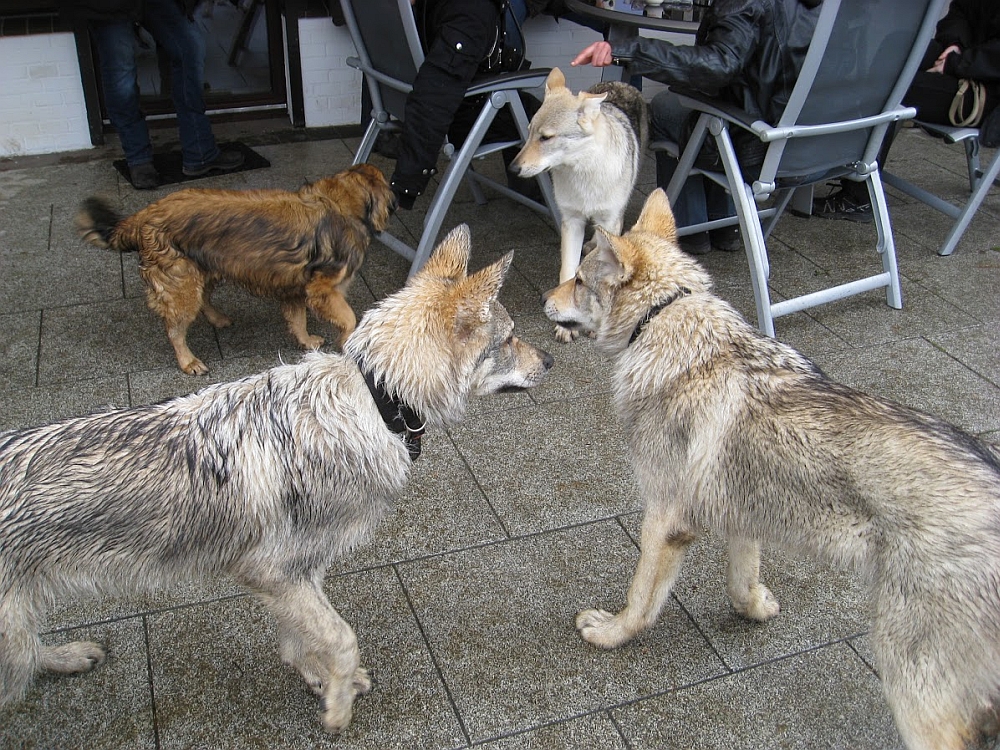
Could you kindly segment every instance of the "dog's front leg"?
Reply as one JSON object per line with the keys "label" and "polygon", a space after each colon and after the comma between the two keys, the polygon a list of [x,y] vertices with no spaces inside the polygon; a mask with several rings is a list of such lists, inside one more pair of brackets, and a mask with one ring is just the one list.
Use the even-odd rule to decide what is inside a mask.
{"label": "dog's front leg", "polygon": [[[586,220],[580,216],[572,216],[564,214],[561,223],[561,263],[559,280],[560,284],[574,277],[579,266],[586,230]],[[579,332],[558,324],[554,328],[555,338],[562,343],[569,343],[578,336]]]}
{"label": "dog's front leg", "polygon": [[770,590],[759,581],[760,548],[756,541],[741,537],[729,537],[728,542],[729,556],[727,570],[727,592],[736,611],[747,618],[763,622],[773,618],[779,613],[780,605]]}
{"label": "dog's front leg", "polygon": [[276,618],[278,625],[280,654],[283,661],[298,670],[307,683],[323,700],[322,722],[326,730],[334,734],[344,732],[351,720],[354,700],[357,695],[367,693],[372,685],[365,668],[360,667],[360,654],[354,632],[330,604],[316,582],[298,582],[254,587],[258,596]]}
{"label": "dog's front leg", "polygon": [[640,557],[628,593],[626,607],[616,615],[596,609],[582,611],[577,615],[576,626],[584,640],[594,645],[610,649],[623,644],[654,624],[670,593],[688,548],[695,539],[695,534],[668,509],[656,507],[647,507],[642,526]]}

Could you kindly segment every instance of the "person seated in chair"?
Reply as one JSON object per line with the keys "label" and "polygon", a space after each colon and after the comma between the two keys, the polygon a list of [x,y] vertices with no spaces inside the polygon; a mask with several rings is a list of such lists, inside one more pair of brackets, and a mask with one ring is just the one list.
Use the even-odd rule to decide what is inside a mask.
{"label": "person seated in chair", "polygon": [[[953,0],[946,15],[938,23],[934,37],[903,100],[904,105],[917,108],[916,118],[934,124],[980,127],[980,144],[991,148],[1000,145],[1000,75],[1000,4],[993,0]],[[813,202],[812,214],[821,218],[873,222],[873,212],[867,188],[863,183],[844,180],[839,187]],[[969,80],[983,85],[982,92],[986,94],[977,111],[973,111],[971,94],[966,96],[968,107],[959,106],[952,118],[951,109],[963,80]],[[898,131],[898,126],[889,130],[879,152],[878,163],[884,165],[893,140]]]}
{"label": "person seated in chair", "polygon": [[[698,90],[745,110],[751,117],[775,123],[784,110],[812,38],[822,0],[716,0],[703,14],[693,45],[675,45],[665,40],[637,37],[613,46],[606,42],[597,42],[583,49],[570,64],[602,67],[613,64],[628,65],[631,73],[669,84]],[[733,200],[722,187],[699,176],[691,176],[686,182],[673,208],[678,228],[734,215]],[[683,146],[693,127],[695,114],[680,104],[678,96],[669,90],[655,95],[650,103],[651,139],[669,139]],[[715,249],[734,251],[743,248],[738,226],[680,237],[682,249],[692,254],[703,254]],[[759,165],[766,147],[753,135],[734,127],[730,130],[743,168]],[[656,153],[657,185],[665,188],[676,170],[677,160],[661,150]]]}
{"label": "person seated in chair", "polygon": [[[396,160],[396,167],[390,181],[401,208],[410,209],[436,172],[438,156],[447,135],[460,144],[472,123],[462,114],[466,91],[480,69],[495,40],[498,20],[507,3],[496,0],[411,0],[425,50],[425,57],[406,101],[403,127],[396,143],[378,143],[375,150]],[[509,31],[523,52],[523,41],[520,37],[519,24],[526,18],[542,12],[551,12],[559,5],[549,0],[510,0],[508,18],[516,19]],[[511,175],[509,182],[514,189],[525,192],[537,187]],[[499,115],[493,129],[506,140],[498,131],[513,128],[513,122],[505,123]],[[516,153],[516,148],[504,158],[508,162]]]}

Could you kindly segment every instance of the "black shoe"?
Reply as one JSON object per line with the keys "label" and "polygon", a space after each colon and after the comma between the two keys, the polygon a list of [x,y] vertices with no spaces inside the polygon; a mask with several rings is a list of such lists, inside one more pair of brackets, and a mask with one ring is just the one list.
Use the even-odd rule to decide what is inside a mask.
{"label": "black shoe", "polygon": [[183,166],[182,171],[185,176],[192,177],[201,176],[213,171],[227,172],[237,169],[243,165],[245,159],[243,153],[239,151],[226,149],[228,150],[221,150],[215,159],[198,167]]}
{"label": "black shoe", "polygon": [[162,185],[163,180],[151,161],[138,165],[130,166],[129,170],[131,183],[135,189],[142,190],[154,189]]}
{"label": "black shoe", "polygon": [[714,249],[725,252],[736,252],[744,249],[740,228],[736,226],[715,229],[709,232],[710,244]]}
{"label": "black shoe", "polygon": [[860,200],[846,194],[843,188],[832,192],[825,197],[813,199],[812,215],[822,218],[847,220],[855,222],[868,223],[873,222],[873,210],[870,201],[866,199]]}
{"label": "black shoe", "polygon": [[695,234],[679,237],[678,240],[681,250],[690,255],[704,255],[711,252],[712,246],[708,232],[701,232]]}

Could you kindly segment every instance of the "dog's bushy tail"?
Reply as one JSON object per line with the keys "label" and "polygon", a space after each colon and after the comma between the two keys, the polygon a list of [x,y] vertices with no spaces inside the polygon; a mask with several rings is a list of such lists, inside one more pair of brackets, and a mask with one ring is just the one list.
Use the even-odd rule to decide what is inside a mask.
{"label": "dog's bushy tail", "polygon": [[76,218],[76,227],[82,239],[91,244],[101,248],[108,248],[124,252],[135,251],[139,249],[132,243],[124,241],[115,231],[123,219],[104,199],[97,197],[89,197],[83,201]]}

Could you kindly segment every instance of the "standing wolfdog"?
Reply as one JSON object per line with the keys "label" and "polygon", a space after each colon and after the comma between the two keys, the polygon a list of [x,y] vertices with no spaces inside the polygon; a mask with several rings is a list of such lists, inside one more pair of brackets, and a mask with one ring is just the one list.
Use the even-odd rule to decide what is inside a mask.
{"label": "standing wolfdog", "polygon": [[[510,171],[527,179],[549,170],[561,222],[561,256],[560,283],[572,278],[579,264],[587,227],[591,222],[615,235],[621,232],[624,213],[636,182],[643,153],[648,140],[648,120],[646,104],[639,90],[622,82],[602,82],[575,96],[565,85],[565,77],[557,67],[547,77],[543,103],[531,120],[527,142],[511,163]],[[576,337],[576,331],[558,325],[555,332],[558,340],[567,342]]]}
{"label": "standing wolfdog", "polygon": [[46,605],[67,595],[138,591],[201,575],[228,574],[255,593],[277,619],[281,659],[298,670],[323,702],[322,725],[334,734],[348,727],[355,695],[370,689],[354,634],[323,595],[321,584],[331,560],[366,537],[404,485],[424,425],[445,426],[461,420],[469,396],[537,385],[552,364],[551,356],[515,338],[511,319],[497,299],[511,255],[468,277],[469,233],[464,225],[452,231],[409,284],[368,312],[346,343],[345,355],[311,354],[298,363],[152,406],[108,412],[0,435],[0,704],[21,698],[36,671],[84,672],[104,660],[104,648],[90,641],[43,647],[36,632]]}
{"label": "standing wolfdog", "polygon": [[704,526],[723,534],[728,542],[727,592],[737,612],[761,622],[778,615],[779,604],[759,579],[759,540],[807,551],[860,570],[869,584],[874,619],[871,637],[885,692],[904,742],[913,749],[956,750],[975,737],[1000,691],[1000,457],[995,449],[935,418],[831,382],[808,360],[789,347],[759,333],[713,293],[708,275],[677,247],[674,220],[663,191],[651,194],[634,229],[620,238],[598,231],[594,250],[583,260],[575,278],[546,293],[545,311],[552,320],[596,332],[597,346],[614,357],[613,398],[629,438],[631,457],[645,504],[639,562],[622,612],[587,610],[578,614],[576,625],[584,640],[607,649],[622,645],[655,622],[676,578],[686,550]]}

